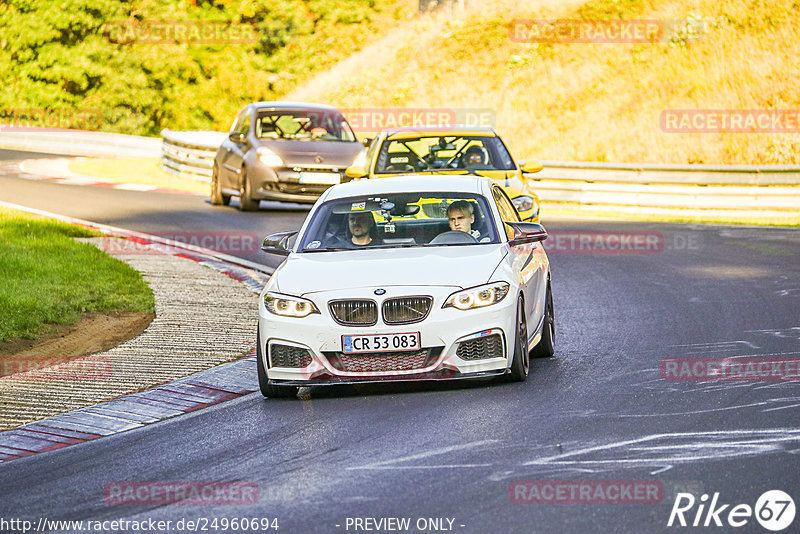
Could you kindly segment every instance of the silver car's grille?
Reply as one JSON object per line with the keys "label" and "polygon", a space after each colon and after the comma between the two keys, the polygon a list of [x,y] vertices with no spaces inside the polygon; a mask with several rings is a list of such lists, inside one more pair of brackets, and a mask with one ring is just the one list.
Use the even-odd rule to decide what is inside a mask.
{"label": "silver car's grille", "polygon": [[422,321],[429,313],[433,299],[427,296],[412,296],[387,299],[382,306],[383,321],[387,324],[397,325],[402,324],[408,324]]}
{"label": "silver car's grille", "polygon": [[269,347],[270,367],[278,367],[301,368],[306,367],[311,363],[312,359],[310,354],[307,349],[291,346],[274,344]]}
{"label": "silver car's grille", "polygon": [[378,315],[377,308],[377,304],[371,300],[338,300],[329,302],[329,308],[334,319],[338,323],[347,326],[371,326],[376,324]]}
{"label": "silver car's grille", "polygon": [[503,345],[501,337],[498,333],[488,336],[475,338],[470,340],[459,343],[457,350],[458,357],[464,360],[477,360],[501,357],[503,356]]}
{"label": "silver car's grille", "polygon": [[414,351],[403,351],[362,354],[350,354],[339,352],[328,352],[324,354],[333,367],[340,371],[351,373],[382,373],[412,371],[423,369],[435,364],[443,347],[436,347]]}

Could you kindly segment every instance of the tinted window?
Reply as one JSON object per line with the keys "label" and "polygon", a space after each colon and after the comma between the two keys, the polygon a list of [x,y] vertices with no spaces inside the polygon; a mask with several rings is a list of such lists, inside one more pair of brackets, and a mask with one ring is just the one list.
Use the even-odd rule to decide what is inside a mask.
{"label": "tinted window", "polygon": [[[495,186],[492,188],[492,192],[498,207],[501,217],[505,221],[519,221],[521,220],[517,211],[511,202],[501,188]],[[505,228],[507,236],[510,240],[514,235],[514,230],[507,226]]]}

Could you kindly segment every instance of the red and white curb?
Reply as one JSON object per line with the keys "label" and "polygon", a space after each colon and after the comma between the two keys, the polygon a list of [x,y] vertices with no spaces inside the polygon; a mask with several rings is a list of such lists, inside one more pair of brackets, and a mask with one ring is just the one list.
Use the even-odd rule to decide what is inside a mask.
{"label": "red and white curb", "polygon": [[149,192],[192,195],[197,196],[207,196],[207,193],[190,192],[171,189],[152,185],[116,182],[111,180],[79,174],[69,170],[70,162],[86,158],[45,158],[25,160],[19,163],[18,167],[21,173],[20,178],[61,184],[98,187],[130,191]]}
{"label": "red and white curb", "polygon": [[0,432],[0,463],[134,429],[165,419],[207,407],[257,391],[255,348],[248,356],[189,376],[172,382],[95,405],[27,424],[7,431]]}
{"label": "red and white curb", "polygon": [[[140,427],[164,419],[210,406],[257,391],[255,348],[247,356],[177,380],[95,405],[45,419],[0,432],[0,462],[16,459]],[[0,201],[1,206],[51,218],[99,231],[108,235],[135,241],[138,247],[151,246],[162,252],[193,260],[235,278],[253,292],[259,293],[272,269],[259,264],[200,247],[142,233],[55,214],[6,202]]]}

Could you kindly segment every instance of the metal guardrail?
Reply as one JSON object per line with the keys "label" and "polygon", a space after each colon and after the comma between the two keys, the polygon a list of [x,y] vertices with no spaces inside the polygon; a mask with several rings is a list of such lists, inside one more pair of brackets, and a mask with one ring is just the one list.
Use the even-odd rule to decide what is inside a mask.
{"label": "metal guardrail", "polygon": [[76,156],[114,157],[160,157],[162,140],[157,138],[102,132],[75,130],[62,130],[43,128],[0,125],[0,148],[28,151],[37,151],[43,153]]}
{"label": "metal guardrail", "polygon": [[186,176],[206,182],[210,182],[215,154],[227,134],[223,132],[209,131],[174,131],[165,129],[160,132],[163,138],[161,162],[161,166],[165,171]]}
{"label": "metal guardrail", "polygon": [[557,162],[542,162],[545,167],[540,173],[526,176],[542,201],[565,203],[579,207],[598,206],[652,208],[675,210],[725,210],[736,211],[739,218],[743,210],[755,216],[790,216],[800,214],[800,166],[767,165],[763,166],[723,165],[676,165]]}
{"label": "metal guardrail", "polygon": [[[770,211],[791,215],[800,212],[800,166],[681,165],[630,164],[542,161],[545,167],[540,173],[525,175],[542,201],[564,203],[579,207],[602,206],[636,207],[681,210],[731,210],[752,212],[756,216]],[[215,152],[227,134],[220,132],[180,132],[164,130],[162,165],[166,170],[198,177],[210,177]]]}

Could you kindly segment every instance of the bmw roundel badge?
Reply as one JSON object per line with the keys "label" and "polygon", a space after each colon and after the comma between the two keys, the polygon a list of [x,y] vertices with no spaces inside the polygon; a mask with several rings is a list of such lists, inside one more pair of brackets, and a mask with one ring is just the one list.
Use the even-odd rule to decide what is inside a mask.
{"label": "bmw roundel badge", "polygon": [[375,295],[382,295],[386,293],[386,290],[381,288],[377,289],[374,292]]}

